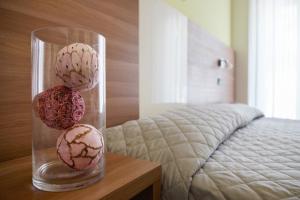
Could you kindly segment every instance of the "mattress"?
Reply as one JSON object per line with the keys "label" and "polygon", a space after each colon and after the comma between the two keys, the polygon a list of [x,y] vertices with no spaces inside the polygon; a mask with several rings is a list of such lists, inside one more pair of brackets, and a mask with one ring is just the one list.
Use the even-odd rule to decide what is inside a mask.
{"label": "mattress", "polygon": [[140,158],[162,163],[162,199],[168,200],[203,199],[299,199],[300,192],[300,125],[298,121],[271,119],[264,118],[262,113],[258,110],[245,105],[237,104],[214,104],[202,106],[191,106],[171,111],[161,115],[127,122],[122,125],[107,129],[105,133],[106,146],[108,151]]}

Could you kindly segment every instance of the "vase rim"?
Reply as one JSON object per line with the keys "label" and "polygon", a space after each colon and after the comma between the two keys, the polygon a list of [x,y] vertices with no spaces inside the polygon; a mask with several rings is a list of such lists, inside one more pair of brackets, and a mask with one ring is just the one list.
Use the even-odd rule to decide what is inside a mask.
{"label": "vase rim", "polygon": [[75,30],[79,30],[92,33],[93,34],[98,35],[105,38],[103,34],[92,30],[90,29],[76,27],[70,26],[43,26],[38,28],[37,28],[32,31],[31,34],[33,34],[33,35],[38,32],[40,31],[47,30],[47,29],[50,30],[60,29],[71,30],[71,29]]}
{"label": "vase rim", "polygon": [[[45,26],[36,29],[31,32],[31,37],[33,41],[35,37],[36,38],[44,42],[56,44],[61,45],[67,45],[78,42],[79,43],[86,43],[86,38],[94,38],[94,41],[87,41],[87,44],[89,44],[93,46],[96,46],[100,44],[96,41],[101,41],[105,42],[105,38],[102,34],[88,29],[69,26]],[[75,35],[75,40],[74,38]]]}

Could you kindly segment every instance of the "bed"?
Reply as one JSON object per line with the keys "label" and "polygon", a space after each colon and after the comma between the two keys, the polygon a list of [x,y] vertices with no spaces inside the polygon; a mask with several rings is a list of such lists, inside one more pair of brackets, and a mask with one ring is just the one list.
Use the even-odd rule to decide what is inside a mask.
{"label": "bed", "polygon": [[259,110],[242,104],[211,104],[200,106],[189,106],[171,111],[152,117],[130,121],[118,126],[106,129],[105,136],[107,151],[131,156],[136,158],[149,160],[161,163],[162,167],[162,199],[169,200],[182,200],[189,199],[193,200],[204,199],[218,200],[223,199],[237,200],[286,199],[300,199],[300,121],[265,118]]}

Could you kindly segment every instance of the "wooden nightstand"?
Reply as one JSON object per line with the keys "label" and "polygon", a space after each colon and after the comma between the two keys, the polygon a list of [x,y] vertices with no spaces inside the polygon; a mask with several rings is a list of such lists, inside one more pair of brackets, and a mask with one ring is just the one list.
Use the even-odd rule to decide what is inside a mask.
{"label": "wooden nightstand", "polygon": [[136,199],[147,199],[160,200],[160,187],[161,167],[159,164],[143,160],[138,160],[133,158],[107,153],[106,156],[106,170],[105,177],[100,181],[95,184],[83,189],[67,192],[61,192],[57,193],[40,191],[32,186],[31,179],[31,158],[30,156],[17,159],[0,163],[0,200],[11,199],[41,199],[46,200],[50,199],[61,200],[77,200],[94,200],[98,199],[113,200],[119,200],[135,198]]}

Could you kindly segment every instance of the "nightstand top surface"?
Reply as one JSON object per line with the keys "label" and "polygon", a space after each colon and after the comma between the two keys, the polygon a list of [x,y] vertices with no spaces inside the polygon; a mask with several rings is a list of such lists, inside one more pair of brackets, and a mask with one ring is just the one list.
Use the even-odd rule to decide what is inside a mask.
{"label": "nightstand top surface", "polygon": [[31,157],[29,156],[0,163],[0,199],[44,199],[42,200],[53,199],[57,200],[64,199],[70,199],[74,200],[79,199],[91,200],[98,199],[125,199],[130,198],[155,182],[160,179],[161,168],[159,164],[144,160],[140,160],[124,156],[108,153],[106,155],[106,165],[104,178],[100,181],[86,188],[67,192],[46,192],[38,190],[32,186]]}

